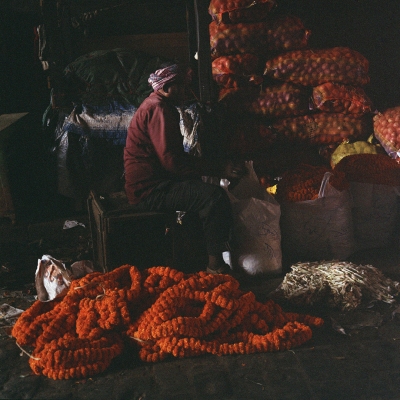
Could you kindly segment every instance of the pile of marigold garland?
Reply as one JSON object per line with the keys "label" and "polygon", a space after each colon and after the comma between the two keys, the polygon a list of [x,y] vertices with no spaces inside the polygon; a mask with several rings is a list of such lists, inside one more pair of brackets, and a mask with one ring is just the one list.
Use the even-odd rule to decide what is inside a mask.
{"label": "pile of marigold garland", "polygon": [[[186,274],[168,267],[153,267],[140,272],[135,266],[124,265],[108,273],[95,272],[73,282],[64,298],[47,302],[37,301],[19,317],[12,331],[18,346],[30,356],[29,363],[35,374],[41,374],[54,379],[84,378],[104,371],[115,357],[121,353],[127,342],[138,344],[140,359],[150,362],[160,361],[169,355],[177,357],[193,356],[208,353],[219,355],[232,354],[245,354],[270,351],[285,350],[301,345],[312,337],[311,327],[322,327],[323,319],[312,316],[283,312],[279,305],[270,300],[263,304],[257,301],[253,293],[240,291],[238,281],[228,275],[213,275],[202,272]],[[31,354],[27,347],[34,349]]]}

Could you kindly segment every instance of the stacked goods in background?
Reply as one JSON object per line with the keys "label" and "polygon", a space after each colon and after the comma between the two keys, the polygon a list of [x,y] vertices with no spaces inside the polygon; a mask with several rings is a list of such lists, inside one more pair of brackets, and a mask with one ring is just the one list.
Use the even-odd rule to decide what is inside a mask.
{"label": "stacked goods in background", "polygon": [[[213,77],[218,90],[218,104],[226,111],[225,133],[228,153],[232,156],[254,161],[254,168],[262,184],[271,193],[275,193],[282,210],[281,221],[283,255],[288,249],[297,260],[345,259],[357,250],[390,245],[399,219],[399,205],[400,185],[399,168],[393,165],[400,161],[400,106],[378,113],[364,89],[369,82],[369,62],[362,54],[348,47],[310,48],[309,43],[310,32],[296,16],[279,14],[279,5],[274,1],[239,0],[235,1],[212,0],[208,9],[213,19],[210,25],[210,39]],[[365,167],[363,180],[354,177],[350,170],[357,167],[368,159],[371,165]],[[356,156],[357,162],[349,162],[350,157]],[[374,170],[381,168],[379,179]]]}
{"label": "stacked goods in background", "polygon": [[209,11],[213,19],[210,25],[210,39],[213,77],[218,89],[218,102],[226,110],[227,120],[226,126],[228,141],[228,150],[231,154],[254,160],[254,167],[263,181],[269,181],[284,172],[287,166],[293,166],[294,152],[298,162],[329,165],[329,156],[339,144],[345,141],[365,140],[373,133],[372,122],[373,105],[363,88],[369,81],[367,60],[357,51],[344,47],[321,49],[310,49],[308,44],[311,33],[297,16],[279,14],[279,4],[271,0],[261,1],[241,0],[233,1],[211,0]]}
{"label": "stacked goods in background", "polygon": [[264,74],[274,79],[280,80],[310,88],[311,93],[309,113],[299,117],[293,116],[283,119],[275,120],[272,125],[275,130],[288,139],[307,142],[311,144],[326,145],[335,145],[347,140],[366,139],[372,132],[372,104],[362,87],[369,82],[368,69],[368,61],[359,53],[346,47],[334,47],[336,48],[314,50],[308,49],[288,52],[267,61]]}
{"label": "stacked goods in background", "polygon": [[374,116],[374,132],[375,136],[379,141],[389,156],[395,160],[400,163],[400,106],[396,106]]}

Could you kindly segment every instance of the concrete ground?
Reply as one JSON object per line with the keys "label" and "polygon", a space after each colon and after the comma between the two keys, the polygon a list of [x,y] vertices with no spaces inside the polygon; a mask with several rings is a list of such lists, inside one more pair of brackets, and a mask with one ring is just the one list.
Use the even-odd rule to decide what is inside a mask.
{"label": "concrete ground", "polygon": [[[7,335],[7,329],[0,328],[0,399],[142,399],[172,400],[185,399],[254,399],[289,400],[302,399],[344,399],[393,400],[400,399],[400,319],[393,312],[397,306],[379,302],[369,309],[365,304],[353,312],[341,312],[322,307],[296,307],[285,302],[281,304],[285,311],[298,311],[323,317],[326,321],[323,327],[314,331],[313,338],[301,346],[289,351],[228,356],[205,356],[183,359],[171,359],[153,364],[141,362],[134,350],[128,350],[116,359],[104,373],[85,380],[54,380],[32,374],[27,358],[15,344],[15,340]],[[25,309],[33,302],[34,289],[33,282],[37,261],[44,253],[68,262],[90,258],[88,229],[79,226],[70,230],[63,230],[63,219],[51,222],[20,226],[0,225],[1,249],[0,302]],[[395,245],[385,249],[375,249],[354,254],[349,260],[359,264],[370,264],[382,270],[387,277],[400,281],[400,249]],[[243,281],[241,285],[243,290],[252,290],[260,301],[264,301],[282,281],[283,276]],[[343,327],[345,334],[338,332],[337,326]],[[79,221],[87,224],[85,217],[81,216]]]}

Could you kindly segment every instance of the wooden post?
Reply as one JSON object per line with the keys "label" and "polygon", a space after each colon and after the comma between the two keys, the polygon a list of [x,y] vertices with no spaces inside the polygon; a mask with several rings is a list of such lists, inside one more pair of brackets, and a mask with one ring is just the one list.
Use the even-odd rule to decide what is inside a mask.
{"label": "wooden post", "polygon": [[194,0],[194,7],[196,24],[197,38],[198,69],[199,83],[199,93],[201,102],[208,104],[212,102],[215,98],[212,83],[212,75],[211,62],[210,45],[209,24],[211,21],[210,16],[208,13],[208,6],[209,2],[204,0]]}

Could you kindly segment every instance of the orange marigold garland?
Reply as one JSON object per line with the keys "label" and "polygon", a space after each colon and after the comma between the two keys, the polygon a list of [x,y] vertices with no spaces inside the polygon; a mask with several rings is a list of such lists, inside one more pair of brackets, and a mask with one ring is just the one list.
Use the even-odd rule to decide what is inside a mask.
{"label": "orange marigold garland", "polygon": [[125,265],[105,274],[94,273],[72,282],[68,292],[63,299],[45,303],[36,302],[20,316],[12,332],[19,346],[29,346],[34,348],[30,360],[30,366],[34,372],[55,379],[84,378],[104,371],[115,357],[123,351],[123,338],[130,337],[140,346],[139,354],[142,360],[152,362],[160,361],[168,356],[183,357],[208,353],[220,355],[227,354],[246,354],[263,351],[283,350],[299,345],[312,338],[311,326],[322,326],[322,319],[314,317],[282,312],[281,307],[271,300],[264,304],[257,302],[253,293],[240,291],[238,281],[228,275],[213,275],[202,272],[194,274],[186,274],[168,267],[154,267],[141,272],[136,267]]}
{"label": "orange marigold garland", "polygon": [[[237,281],[228,275],[209,275],[202,272],[192,275],[164,291],[149,309],[141,316],[138,324],[133,324],[127,332],[141,347],[139,354],[143,361],[153,362],[162,360],[169,355],[177,357],[193,356],[208,353],[219,355],[232,354],[247,354],[262,351],[272,351],[288,349],[299,345],[310,339],[312,335],[311,326],[322,326],[323,319],[290,313],[286,315],[279,306],[271,300],[264,304],[257,302],[252,292],[242,292]],[[198,316],[193,316],[192,312],[194,303],[203,303],[203,308]]]}
{"label": "orange marigold garland", "polygon": [[141,292],[141,275],[137,268],[129,265],[124,265],[106,274],[95,272],[72,282],[68,292],[63,299],[44,303],[38,301],[22,314],[13,328],[12,335],[16,338],[18,346],[30,346],[34,348],[30,361],[31,367],[36,374],[41,374],[56,379],[81,378],[96,374],[107,368],[114,357],[121,353],[123,347],[121,332],[127,329],[131,321],[128,304],[138,300]]}
{"label": "orange marigold garland", "polygon": [[29,362],[31,367],[35,374],[42,374],[50,378],[57,379],[84,378],[104,371],[110,364],[113,358],[120,354],[123,348],[122,338],[117,334],[113,333],[94,340],[76,338],[70,334],[66,334],[43,345],[42,347],[35,349]]}

